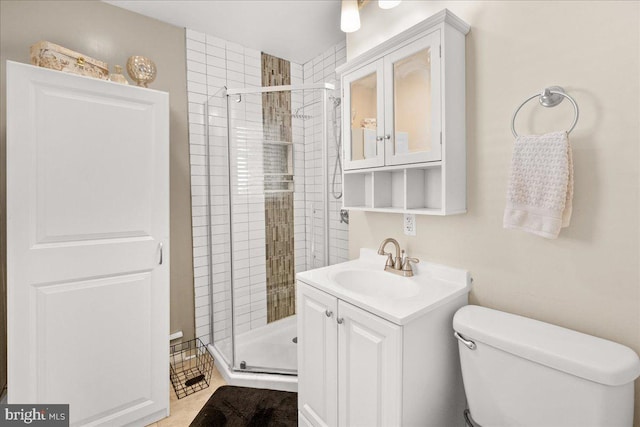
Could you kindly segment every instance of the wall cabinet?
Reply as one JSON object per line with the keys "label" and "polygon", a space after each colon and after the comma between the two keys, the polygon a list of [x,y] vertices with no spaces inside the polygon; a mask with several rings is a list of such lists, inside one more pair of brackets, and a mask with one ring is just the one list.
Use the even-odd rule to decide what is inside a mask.
{"label": "wall cabinet", "polygon": [[447,215],[466,212],[465,105],[465,36],[470,27],[446,9],[336,69],[341,74],[343,91],[344,193],[344,207],[348,209]]}
{"label": "wall cabinet", "polygon": [[458,363],[452,363],[456,360],[455,345],[451,331],[451,319],[455,311],[466,303],[466,294],[404,325],[396,324],[306,283],[297,281],[298,349],[298,390],[299,426],[392,426],[409,425],[432,426],[462,426],[464,403]]}

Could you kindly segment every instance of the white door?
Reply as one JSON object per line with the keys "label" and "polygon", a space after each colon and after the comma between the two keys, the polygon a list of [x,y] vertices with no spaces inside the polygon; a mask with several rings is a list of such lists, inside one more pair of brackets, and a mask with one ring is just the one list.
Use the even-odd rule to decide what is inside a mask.
{"label": "white door", "polygon": [[297,286],[298,365],[298,408],[307,423],[313,426],[337,426],[337,325],[336,321],[337,305],[337,298],[298,281]]}
{"label": "white door", "polygon": [[339,396],[339,427],[386,427],[399,426],[401,422],[402,381],[402,331],[401,327],[343,301],[338,302],[338,338],[339,356],[338,360]]}
{"label": "white door", "polygon": [[168,415],[169,253],[168,94],[10,62],[7,66],[7,220],[8,304],[8,403],[70,404],[70,425],[143,425]]}

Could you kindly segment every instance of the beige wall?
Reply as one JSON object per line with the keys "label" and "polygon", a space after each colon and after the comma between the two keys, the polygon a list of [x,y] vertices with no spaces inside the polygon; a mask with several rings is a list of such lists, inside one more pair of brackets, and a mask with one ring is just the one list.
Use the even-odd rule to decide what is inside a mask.
{"label": "beige wall", "polygon": [[[0,164],[4,165],[6,150],[6,137],[5,60],[29,63],[29,46],[40,40],[47,40],[107,62],[112,68],[115,64],[125,65],[128,57],[134,54],[148,56],[154,60],[158,69],[157,79],[149,86],[154,89],[166,91],[170,93],[170,158],[171,320],[171,332],[182,330],[188,339],[194,336],[194,313],[189,153],[188,142],[185,55],[185,37],[183,29],[97,1],[11,1],[1,0],[0,5],[0,92],[2,111],[0,115]],[[2,229],[0,245],[2,252],[0,259],[3,266],[6,261],[5,250],[5,168],[0,166],[0,225]],[[4,383],[5,373],[5,352],[0,350],[0,383]],[[6,274],[2,269],[2,285],[6,280]],[[1,346],[6,345],[5,340],[0,337]]]}
{"label": "beige wall", "polygon": [[[475,279],[470,302],[524,315],[626,344],[640,354],[640,177],[639,173],[640,153],[640,2],[555,1],[473,1],[404,1],[395,10],[381,10],[372,1],[361,12],[362,29],[347,36],[348,59],[446,7],[471,25],[467,39],[467,166],[468,214],[448,217],[419,216],[415,238],[402,235],[402,215],[351,212],[349,235],[350,256],[355,258],[359,247],[377,248],[384,237],[396,237],[411,256],[467,269]],[[513,138],[509,130],[512,111],[527,97],[547,85],[562,85],[576,100],[582,112],[572,137],[575,168],[575,194],[572,224],[554,241],[517,231],[502,229],[502,219]],[[532,107],[521,111],[518,129],[535,133],[565,129],[572,120],[572,111],[567,102],[549,111],[531,102]],[[636,381],[636,426],[640,426],[640,389]]]}

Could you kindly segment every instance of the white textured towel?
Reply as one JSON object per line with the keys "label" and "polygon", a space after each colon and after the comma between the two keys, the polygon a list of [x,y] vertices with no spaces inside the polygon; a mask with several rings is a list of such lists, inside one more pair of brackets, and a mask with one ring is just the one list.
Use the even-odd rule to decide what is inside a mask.
{"label": "white textured towel", "polygon": [[517,136],[514,147],[507,196],[507,201],[504,217],[504,228],[519,229],[548,238],[557,238],[561,228],[569,225],[572,209],[573,185],[573,169],[571,149],[566,132],[556,132],[542,135]]}

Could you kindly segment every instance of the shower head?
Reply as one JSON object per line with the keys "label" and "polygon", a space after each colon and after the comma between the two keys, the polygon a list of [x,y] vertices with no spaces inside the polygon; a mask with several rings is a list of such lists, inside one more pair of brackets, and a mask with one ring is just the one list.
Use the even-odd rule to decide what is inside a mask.
{"label": "shower head", "polygon": [[[311,115],[301,114],[300,111],[305,109],[305,108],[319,103],[322,101],[316,101],[306,104],[298,108],[291,114],[292,118],[306,120],[314,117]],[[334,108],[340,106],[341,102],[341,98],[333,96],[329,96],[328,98],[332,103]]]}
{"label": "shower head", "polygon": [[309,115],[302,114],[298,114],[297,109],[296,112],[291,114],[291,117],[295,119],[300,119],[305,120],[313,118],[313,116]]}
{"label": "shower head", "polygon": [[315,101],[308,104],[303,105],[299,107],[291,114],[292,118],[305,120],[313,118],[313,117],[314,116],[301,113],[302,110],[303,112],[305,108],[315,104],[319,103],[319,101]]}

